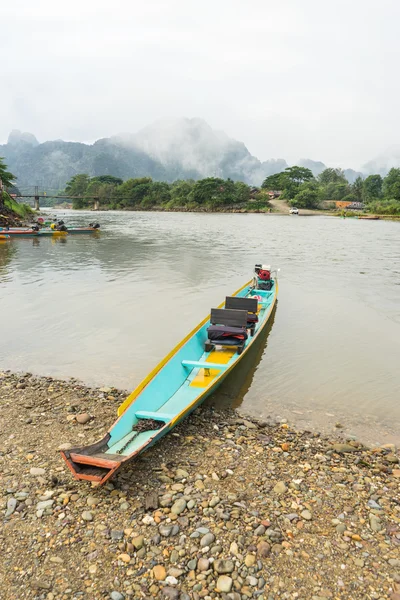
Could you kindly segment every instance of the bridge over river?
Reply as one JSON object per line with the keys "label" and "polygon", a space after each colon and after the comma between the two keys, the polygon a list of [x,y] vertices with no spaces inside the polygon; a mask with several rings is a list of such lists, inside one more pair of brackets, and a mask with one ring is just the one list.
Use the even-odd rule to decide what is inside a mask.
{"label": "bridge over river", "polygon": [[34,203],[33,205],[36,210],[40,210],[40,198],[54,198],[66,200],[83,199],[89,200],[93,200],[93,210],[100,210],[100,198],[97,196],[77,196],[59,195],[47,194],[43,193],[42,195],[37,192],[35,192],[31,194],[22,194],[17,196],[17,199],[22,198],[28,198],[33,199]]}

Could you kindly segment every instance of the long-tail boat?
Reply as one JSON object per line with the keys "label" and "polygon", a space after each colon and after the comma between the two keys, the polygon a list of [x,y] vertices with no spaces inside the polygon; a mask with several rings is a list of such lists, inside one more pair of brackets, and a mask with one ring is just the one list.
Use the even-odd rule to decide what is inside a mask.
{"label": "long-tail boat", "polygon": [[38,235],[38,231],[34,229],[28,228],[8,228],[10,229],[5,228],[5,229],[0,230],[0,234],[3,235],[7,235],[11,237],[34,237]]}
{"label": "long-tail boat", "polygon": [[237,365],[253,344],[266,326],[276,301],[278,289],[277,277],[272,275],[269,266],[256,265],[253,278],[215,309],[166,356],[126,399],[118,408],[118,419],[102,439],[94,444],[60,451],[75,479],[87,480],[103,484],[124,464],[134,459],[164,436],[186,417],[214,391]]}

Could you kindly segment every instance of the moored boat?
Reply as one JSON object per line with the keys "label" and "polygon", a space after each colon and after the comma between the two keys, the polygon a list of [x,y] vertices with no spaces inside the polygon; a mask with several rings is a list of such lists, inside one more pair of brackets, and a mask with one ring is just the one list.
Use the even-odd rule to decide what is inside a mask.
{"label": "moored boat", "polygon": [[0,241],[4,241],[11,238],[10,237],[9,235],[1,234],[0,232]]}
{"label": "moored boat", "polygon": [[68,233],[71,234],[82,234],[99,233],[100,227],[97,223],[96,225],[90,225],[86,227],[68,227]]}
{"label": "moored boat", "polygon": [[359,214],[358,219],[369,220],[379,220],[380,218],[379,216],[375,215],[360,215]]}
{"label": "moored boat", "polygon": [[0,234],[5,235],[7,235],[11,237],[33,237],[38,235],[38,231],[34,229],[26,228],[20,228],[16,229],[8,228],[10,229],[6,229],[0,230]]}
{"label": "moored boat", "polygon": [[256,264],[254,277],[214,310],[165,357],[119,407],[117,420],[103,438],[95,444],[61,451],[62,456],[75,478],[104,484],[124,463],[134,459],[168,433],[211,394],[237,365],[266,327],[276,301],[278,289],[277,278],[271,276],[270,268]]}
{"label": "moored boat", "polygon": [[61,231],[55,230],[48,228],[50,229],[45,228],[47,229],[40,229],[38,233],[40,237],[41,236],[64,236],[68,235],[68,231]]}

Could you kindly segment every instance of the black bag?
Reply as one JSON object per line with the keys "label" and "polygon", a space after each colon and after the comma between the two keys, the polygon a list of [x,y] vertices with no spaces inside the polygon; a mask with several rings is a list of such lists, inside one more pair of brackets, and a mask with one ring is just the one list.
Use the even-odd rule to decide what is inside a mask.
{"label": "black bag", "polygon": [[208,337],[210,341],[235,341],[242,342],[246,340],[248,336],[246,330],[239,328],[226,326],[212,325],[207,329]]}

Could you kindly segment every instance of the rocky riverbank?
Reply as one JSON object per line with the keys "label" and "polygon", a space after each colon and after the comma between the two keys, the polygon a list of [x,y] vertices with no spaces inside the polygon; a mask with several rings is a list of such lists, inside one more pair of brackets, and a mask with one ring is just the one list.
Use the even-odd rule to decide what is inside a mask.
{"label": "rocky riverbank", "polygon": [[296,431],[285,423],[258,422],[241,417],[236,413],[200,409],[138,461],[124,469],[114,480],[102,488],[73,480],[57,451],[62,444],[88,442],[98,439],[115,418],[116,408],[126,394],[110,388],[90,389],[73,380],[65,381],[0,373],[0,504],[2,523],[0,531],[0,596],[1,600],[147,599],[300,600],[355,599],[400,600],[400,476],[399,455],[394,445],[368,449],[359,442],[324,438],[314,433]]}

